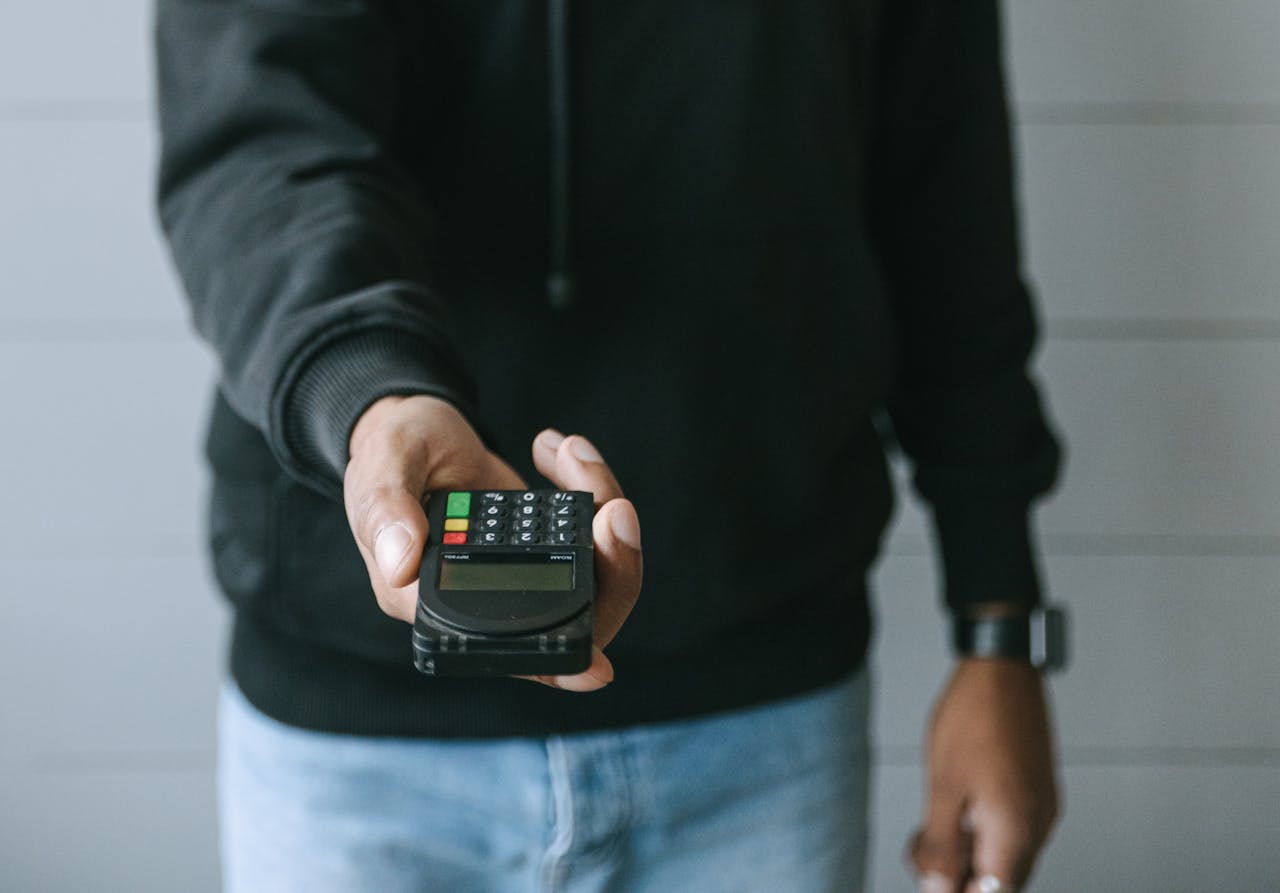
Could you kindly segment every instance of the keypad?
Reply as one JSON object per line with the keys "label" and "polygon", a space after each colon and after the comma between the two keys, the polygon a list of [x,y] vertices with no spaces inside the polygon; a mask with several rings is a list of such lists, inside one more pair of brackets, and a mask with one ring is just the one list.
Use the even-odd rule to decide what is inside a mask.
{"label": "keypad", "polygon": [[459,491],[447,493],[443,539],[444,544],[493,545],[577,545],[580,536],[579,513],[583,512],[581,533],[589,538],[590,504],[586,501],[588,494],[560,491]]}

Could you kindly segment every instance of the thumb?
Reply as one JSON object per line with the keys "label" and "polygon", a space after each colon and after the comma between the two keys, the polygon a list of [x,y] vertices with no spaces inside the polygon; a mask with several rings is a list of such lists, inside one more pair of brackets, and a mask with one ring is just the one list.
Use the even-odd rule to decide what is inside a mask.
{"label": "thumb", "polygon": [[353,508],[351,522],[357,542],[368,561],[370,557],[388,586],[394,588],[406,586],[416,579],[428,530],[428,523],[419,497],[405,487],[392,484],[380,484],[360,493],[352,494]]}

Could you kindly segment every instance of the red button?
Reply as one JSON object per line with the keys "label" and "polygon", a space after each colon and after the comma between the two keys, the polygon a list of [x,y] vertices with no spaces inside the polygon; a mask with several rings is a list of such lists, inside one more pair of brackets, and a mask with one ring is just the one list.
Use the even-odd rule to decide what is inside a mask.
{"label": "red button", "polygon": [[466,534],[459,532],[452,532],[450,533],[445,533],[443,537],[443,543],[447,545],[465,544],[466,540]]}

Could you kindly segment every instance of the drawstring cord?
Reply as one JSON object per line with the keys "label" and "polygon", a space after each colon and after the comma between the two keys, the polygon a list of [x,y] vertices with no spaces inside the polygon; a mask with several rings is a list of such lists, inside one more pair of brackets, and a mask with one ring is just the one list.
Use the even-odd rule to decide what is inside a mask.
{"label": "drawstring cord", "polygon": [[567,310],[575,301],[575,283],[570,267],[571,218],[570,151],[570,73],[569,56],[570,28],[568,0],[547,0],[548,43],[550,159],[549,163],[550,219],[549,273],[546,284],[547,299],[552,309],[559,311]]}

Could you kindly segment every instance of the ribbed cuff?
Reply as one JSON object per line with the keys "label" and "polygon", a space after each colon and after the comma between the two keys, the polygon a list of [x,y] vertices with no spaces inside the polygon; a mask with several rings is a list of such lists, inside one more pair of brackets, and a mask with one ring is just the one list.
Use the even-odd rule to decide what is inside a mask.
{"label": "ribbed cuff", "polygon": [[362,413],[373,403],[385,396],[427,394],[450,401],[470,416],[467,384],[462,374],[440,359],[438,346],[422,336],[387,328],[360,331],[329,343],[309,360],[289,387],[282,404],[282,436],[293,474],[325,495],[341,497],[341,482],[349,457],[348,449],[350,434]]}
{"label": "ribbed cuff", "polygon": [[936,506],[934,513],[934,522],[943,562],[946,601],[951,610],[960,611],[980,603],[990,602],[1038,604],[1041,597],[1041,585],[1032,540],[1030,508],[1026,503],[981,502],[962,506]]}

